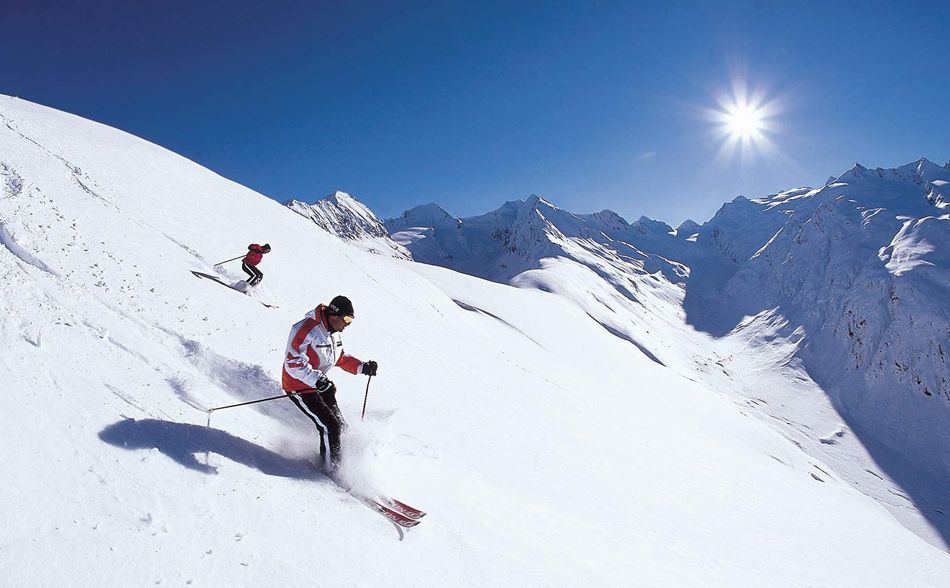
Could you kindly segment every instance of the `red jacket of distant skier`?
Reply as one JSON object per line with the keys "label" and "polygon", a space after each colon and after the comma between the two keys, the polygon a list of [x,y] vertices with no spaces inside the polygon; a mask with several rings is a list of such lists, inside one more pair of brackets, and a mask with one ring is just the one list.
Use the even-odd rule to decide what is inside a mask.
{"label": "red jacket of distant skier", "polygon": [[248,247],[249,252],[243,259],[243,263],[244,263],[250,266],[255,266],[259,264],[265,252],[260,244],[250,244]]}

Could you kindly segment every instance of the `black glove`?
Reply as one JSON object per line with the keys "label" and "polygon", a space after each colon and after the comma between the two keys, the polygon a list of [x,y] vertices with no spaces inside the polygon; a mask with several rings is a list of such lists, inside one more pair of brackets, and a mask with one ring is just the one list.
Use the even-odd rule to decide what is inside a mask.
{"label": "black glove", "polygon": [[367,361],[362,364],[361,371],[362,375],[374,376],[377,374],[377,370],[378,366],[376,361]]}
{"label": "black glove", "polygon": [[336,389],[334,383],[330,380],[324,375],[319,378],[315,384],[314,388],[319,394],[335,393]]}

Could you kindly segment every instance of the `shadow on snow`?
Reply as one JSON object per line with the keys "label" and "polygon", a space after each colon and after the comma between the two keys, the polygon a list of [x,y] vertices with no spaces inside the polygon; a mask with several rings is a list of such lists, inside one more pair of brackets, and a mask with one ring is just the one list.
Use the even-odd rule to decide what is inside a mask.
{"label": "shadow on snow", "polygon": [[150,449],[154,448],[184,467],[207,474],[217,473],[217,469],[200,462],[197,455],[208,452],[216,454],[269,475],[298,479],[317,480],[324,478],[309,460],[285,457],[266,448],[217,429],[210,429],[204,426],[153,419],[124,419],[108,426],[99,433],[99,437],[108,444],[130,450]]}
{"label": "shadow on snow", "polygon": [[[844,385],[861,386],[861,382],[853,380],[834,383],[817,371],[810,357],[800,357],[810,377],[822,388],[840,417],[856,436],[872,458],[876,466],[885,472],[906,494],[905,498],[911,502],[942,540],[944,550],[950,551],[950,483],[950,471],[928,471],[909,462],[906,456],[880,442],[875,431],[868,429],[839,399],[836,387]],[[796,317],[799,313],[786,311],[782,305],[760,300],[741,303],[723,304],[721,298],[722,287],[733,274],[715,263],[725,263],[707,260],[707,263],[692,263],[696,268],[687,281],[684,302],[687,324],[716,338],[725,337],[738,327],[746,316],[755,316],[764,311],[776,310],[784,317]],[[804,325],[790,320],[787,332]],[[841,353],[844,347],[834,350]],[[829,349],[823,356],[833,351]]]}

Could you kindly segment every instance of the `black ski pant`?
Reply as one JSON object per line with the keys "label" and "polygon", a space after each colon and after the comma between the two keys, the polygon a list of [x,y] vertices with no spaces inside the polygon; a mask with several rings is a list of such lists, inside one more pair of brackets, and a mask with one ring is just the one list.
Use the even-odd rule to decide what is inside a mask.
{"label": "black ski pant", "polygon": [[342,456],[341,449],[341,436],[347,426],[339,409],[335,396],[335,392],[323,393],[318,393],[314,390],[304,390],[290,397],[297,407],[313,422],[317,429],[320,437],[320,454],[322,462],[322,467],[326,470],[333,471],[340,464]]}
{"label": "black ski pant", "polygon": [[257,285],[263,278],[263,274],[256,266],[252,266],[246,263],[242,262],[242,269],[249,275],[249,279],[247,281],[248,285],[253,286]]}

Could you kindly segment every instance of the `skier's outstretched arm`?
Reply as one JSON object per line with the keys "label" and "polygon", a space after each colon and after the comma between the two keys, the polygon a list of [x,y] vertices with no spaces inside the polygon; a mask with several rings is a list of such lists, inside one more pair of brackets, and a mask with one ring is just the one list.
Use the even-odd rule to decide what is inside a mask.
{"label": "skier's outstretched arm", "polygon": [[378,366],[376,361],[369,361],[363,362],[353,356],[343,354],[336,364],[348,372],[356,375],[360,374],[365,375],[375,376],[377,372]]}

